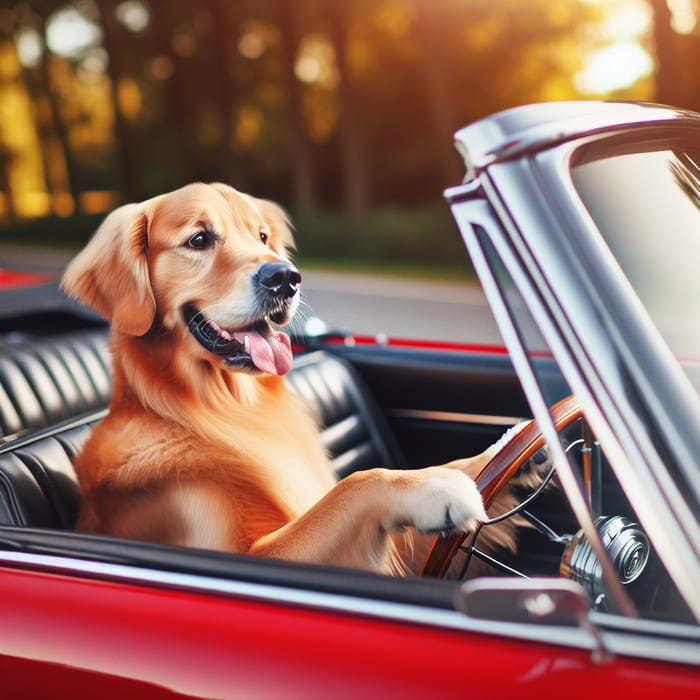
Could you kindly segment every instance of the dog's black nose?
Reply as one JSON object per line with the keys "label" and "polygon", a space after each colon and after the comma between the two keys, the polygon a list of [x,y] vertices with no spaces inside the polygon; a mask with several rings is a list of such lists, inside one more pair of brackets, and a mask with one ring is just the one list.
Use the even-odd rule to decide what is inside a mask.
{"label": "dog's black nose", "polygon": [[300,272],[292,264],[285,262],[271,262],[262,264],[258,269],[257,276],[260,285],[274,294],[284,298],[290,298],[297,292],[300,286],[302,278]]}

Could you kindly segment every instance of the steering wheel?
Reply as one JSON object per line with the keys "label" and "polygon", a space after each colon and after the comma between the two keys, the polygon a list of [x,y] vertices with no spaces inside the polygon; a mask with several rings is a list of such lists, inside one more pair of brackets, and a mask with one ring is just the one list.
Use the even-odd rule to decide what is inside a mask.
{"label": "steering wheel", "polygon": [[[477,487],[481,494],[486,510],[492,504],[496,497],[521,467],[540,449],[544,446],[544,439],[535,421],[531,421],[523,428],[497,452],[485,466],[475,480]],[[475,534],[459,532],[445,536],[440,534],[436,535],[421,569],[420,576],[444,578],[462,544],[466,538]],[[581,417],[581,409],[573,396],[569,396],[554,404],[551,410],[553,421],[558,431],[563,429]]]}

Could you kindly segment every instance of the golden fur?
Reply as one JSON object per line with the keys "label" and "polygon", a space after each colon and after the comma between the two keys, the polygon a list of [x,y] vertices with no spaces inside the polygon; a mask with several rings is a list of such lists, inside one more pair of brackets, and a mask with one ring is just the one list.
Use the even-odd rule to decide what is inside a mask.
{"label": "golden fur", "polygon": [[[264,263],[285,262],[293,242],[284,212],[273,203],[253,198],[224,185],[198,183],[141,203],[123,206],[108,216],[86,248],[69,264],[62,283],[67,292],[111,320],[114,390],[109,414],[94,430],[75,463],[84,499],[77,529],[113,536],[388,572],[397,570],[393,535],[409,525],[426,532],[440,530],[447,522],[465,530],[486,516],[472,479],[486,461],[487,454],[446,465],[418,470],[376,469],[355,473],[337,484],[319,440],[317,424],[302,401],[288,390],[281,375],[229,366],[195,339],[183,319],[183,309],[190,303],[205,311],[218,328],[233,332],[254,322],[256,272]],[[198,250],[189,244],[202,229],[214,236],[211,246]],[[298,295],[294,295],[284,313],[291,316]],[[266,342],[278,342],[274,330]]]}

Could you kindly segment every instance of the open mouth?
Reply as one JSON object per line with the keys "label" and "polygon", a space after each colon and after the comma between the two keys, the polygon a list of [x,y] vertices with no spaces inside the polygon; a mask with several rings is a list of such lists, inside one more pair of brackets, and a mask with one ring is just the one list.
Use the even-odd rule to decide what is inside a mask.
{"label": "open mouth", "polygon": [[208,351],[222,358],[223,362],[234,368],[279,375],[285,374],[291,369],[293,360],[290,340],[286,334],[273,329],[267,319],[261,319],[244,328],[226,329],[209,319],[193,305],[189,304],[183,308],[183,315],[188,329],[195,339]]}

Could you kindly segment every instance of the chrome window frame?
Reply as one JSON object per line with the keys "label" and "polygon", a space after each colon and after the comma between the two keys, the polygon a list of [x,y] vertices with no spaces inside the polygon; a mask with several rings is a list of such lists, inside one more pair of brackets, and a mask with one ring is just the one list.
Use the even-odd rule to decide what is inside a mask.
{"label": "chrome window frame", "polygon": [[[484,227],[499,254],[511,257],[505,264],[563,372],[607,454],[624,489],[637,511],[663,562],[696,618],[700,621],[700,592],[696,589],[700,576],[700,524],[667,472],[654,439],[654,429],[670,427],[659,400],[653,407],[655,419],[650,425],[646,380],[645,366],[621,336],[616,319],[575,247],[597,239],[599,257],[611,256],[598,232],[569,202],[580,201],[567,170],[570,158],[579,146],[590,141],[589,136],[487,165],[471,184],[446,192],[465,239],[474,238],[475,211],[474,193],[478,190],[499,222]],[[608,258],[605,273],[619,297],[617,305],[633,315],[634,340],[649,342],[652,368],[668,362],[652,324],[621,272]],[[680,369],[672,371],[675,392],[692,408],[696,395]],[[484,259],[474,264],[487,281],[485,289],[497,315],[507,313],[488,279],[491,273]],[[532,377],[523,384],[537,419],[548,420],[541,407],[542,399]],[[518,346],[501,320],[499,326],[512,352]],[[583,299],[588,303],[574,303],[580,316],[572,315],[572,300]],[[479,246],[466,240],[473,257]],[[676,384],[685,382],[690,388],[691,396]],[[686,435],[676,430],[673,439],[681,441]],[[524,378],[521,362],[517,372]]]}

